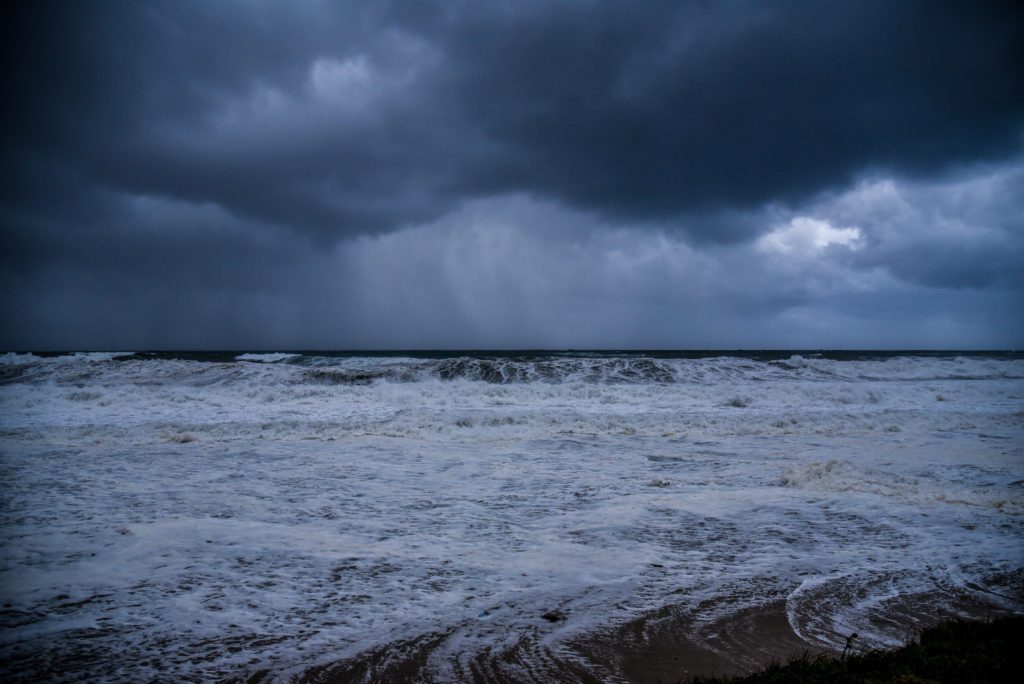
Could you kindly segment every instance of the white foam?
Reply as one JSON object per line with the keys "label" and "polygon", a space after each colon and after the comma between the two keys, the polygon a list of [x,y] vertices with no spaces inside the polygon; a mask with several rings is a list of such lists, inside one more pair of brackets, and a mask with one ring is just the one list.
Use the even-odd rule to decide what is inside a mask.
{"label": "white foam", "polygon": [[246,361],[266,363],[274,363],[282,361],[301,357],[301,355],[296,353],[245,353],[234,357],[239,361]]}
{"label": "white foam", "polygon": [[995,486],[990,482],[982,482],[980,486],[965,485],[963,481],[952,481],[935,472],[930,472],[924,476],[908,476],[858,467],[847,461],[832,459],[826,462],[805,463],[786,469],[781,481],[787,486],[822,492],[848,493],[853,492],[896,498],[919,505],[940,503],[993,508],[1008,514],[1017,515],[1024,513],[1024,488],[1016,490],[1005,486]]}
{"label": "white foam", "polygon": [[98,362],[107,361],[128,356],[133,356],[135,352],[125,351],[127,352],[77,352],[48,356],[40,356],[30,353],[20,353],[10,352],[0,355],[0,364],[7,365],[17,365],[78,362]]}
{"label": "white foam", "polygon": [[[0,487],[9,495],[0,516],[6,541],[0,565],[0,602],[12,604],[1,619],[0,659],[27,658],[29,676],[42,661],[95,669],[80,674],[96,679],[223,678],[271,667],[281,678],[312,665],[427,632],[450,632],[446,653],[457,660],[530,632],[552,643],[666,604],[727,596],[788,594],[792,620],[806,638],[835,646],[844,626],[855,625],[866,642],[883,644],[893,636],[865,618],[891,595],[970,585],[1021,568],[1024,386],[1018,361],[947,358],[848,362],[811,359],[766,363],[742,359],[666,360],[657,365],[574,358],[548,360],[550,365],[468,364],[446,381],[433,360],[300,358],[293,363],[216,363],[176,360],[19,359],[10,380],[0,387]],[[568,620],[551,625],[539,616],[552,609],[566,613]],[[820,623],[806,620],[810,605],[819,605]],[[121,670],[102,670],[90,653]]]}
{"label": "white foam", "polygon": [[22,365],[39,362],[42,358],[30,353],[22,353],[8,352],[0,356],[0,364],[7,365]]}

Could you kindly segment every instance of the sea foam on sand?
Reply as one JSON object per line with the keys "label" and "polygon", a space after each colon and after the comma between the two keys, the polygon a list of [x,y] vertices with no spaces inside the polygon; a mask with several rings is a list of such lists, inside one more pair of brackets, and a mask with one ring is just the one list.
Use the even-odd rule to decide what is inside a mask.
{"label": "sea foam on sand", "polygon": [[1024,361],[1012,356],[817,358],[586,356],[372,357],[272,355],[209,360],[136,355],[10,356],[0,362],[0,465],[3,541],[0,569],[0,657],[8,679],[182,679],[382,672],[386,661],[439,681],[471,678],[474,670],[503,678],[654,676],[637,663],[658,661],[658,677],[672,678],[676,662],[651,657],[660,644],[690,643],[678,674],[722,658],[745,668],[762,657],[741,634],[761,631],[763,644],[839,650],[853,631],[863,647],[898,645],[922,621],[992,610],[1021,611],[1024,558]]}

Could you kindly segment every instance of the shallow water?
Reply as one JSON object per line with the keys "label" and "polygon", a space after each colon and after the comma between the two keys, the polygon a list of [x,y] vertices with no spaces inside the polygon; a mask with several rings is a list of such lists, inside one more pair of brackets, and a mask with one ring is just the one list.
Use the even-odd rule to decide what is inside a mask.
{"label": "shallow water", "polygon": [[0,519],[4,537],[0,567],[0,654],[9,678],[130,679],[244,676],[268,669],[280,678],[403,640],[444,633],[429,666],[437,679],[453,678],[481,651],[513,646],[526,635],[553,649],[666,605],[703,606],[697,620],[717,620],[716,597],[726,612],[784,598],[790,624],[807,643],[842,648],[844,635],[856,630],[865,645],[894,645],[906,639],[905,623],[883,619],[900,597],[971,595],[1016,611],[1024,605],[1011,579],[1024,571],[1024,361],[1014,355],[846,356],[517,355],[443,356],[234,355],[109,355],[7,356],[0,367]]}

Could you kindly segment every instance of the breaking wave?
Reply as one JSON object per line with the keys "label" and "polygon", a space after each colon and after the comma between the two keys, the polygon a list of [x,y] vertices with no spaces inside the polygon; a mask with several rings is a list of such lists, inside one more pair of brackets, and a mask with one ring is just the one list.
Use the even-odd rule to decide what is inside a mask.
{"label": "breaking wave", "polygon": [[376,382],[464,381],[494,384],[538,383],[651,384],[786,381],[826,381],[835,382],[1024,379],[1024,357],[1014,353],[987,355],[903,355],[831,357],[825,355],[775,354],[603,354],[565,353],[543,354],[471,354],[444,357],[341,354],[263,353],[164,353],[92,352],[57,355],[10,353],[0,356],[0,382],[80,379],[95,371],[122,380],[145,382],[189,378],[199,384],[245,382],[328,385],[363,385]]}
{"label": "breaking wave", "polygon": [[833,459],[826,462],[812,462],[786,469],[781,481],[784,486],[819,492],[856,493],[895,498],[916,505],[925,505],[937,503],[990,508],[1012,515],[1024,514],[1024,495],[1014,487],[1012,482],[983,482],[978,486],[965,486],[963,482],[937,479],[932,473],[928,478],[900,475],[858,467],[850,462]]}

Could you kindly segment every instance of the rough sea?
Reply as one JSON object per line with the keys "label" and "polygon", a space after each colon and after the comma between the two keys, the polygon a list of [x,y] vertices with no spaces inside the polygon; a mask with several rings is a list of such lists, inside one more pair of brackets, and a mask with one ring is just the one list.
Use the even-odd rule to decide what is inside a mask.
{"label": "rough sea", "polygon": [[[539,659],[568,660],[609,680],[574,644],[669,605],[691,611],[696,631],[727,613],[781,600],[790,626],[810,646],[840,650],[853,631],[865,646],[899,646],[917,619],[949,617],[977,603],[1020,612],[1024,605],[1024,357],[1015,353],[676,353],[570,352],[353,354],[235,353],[8,354],[0,359],[0,673],[6,681],[182,681],[258,677],[282,682],[319,666],[414,644],[428,644],[423,672],[440,682],[472,678],[486,655],[528,644]],[[503,660],[503,677],[537,677],[546,666],[527,657]]]}

